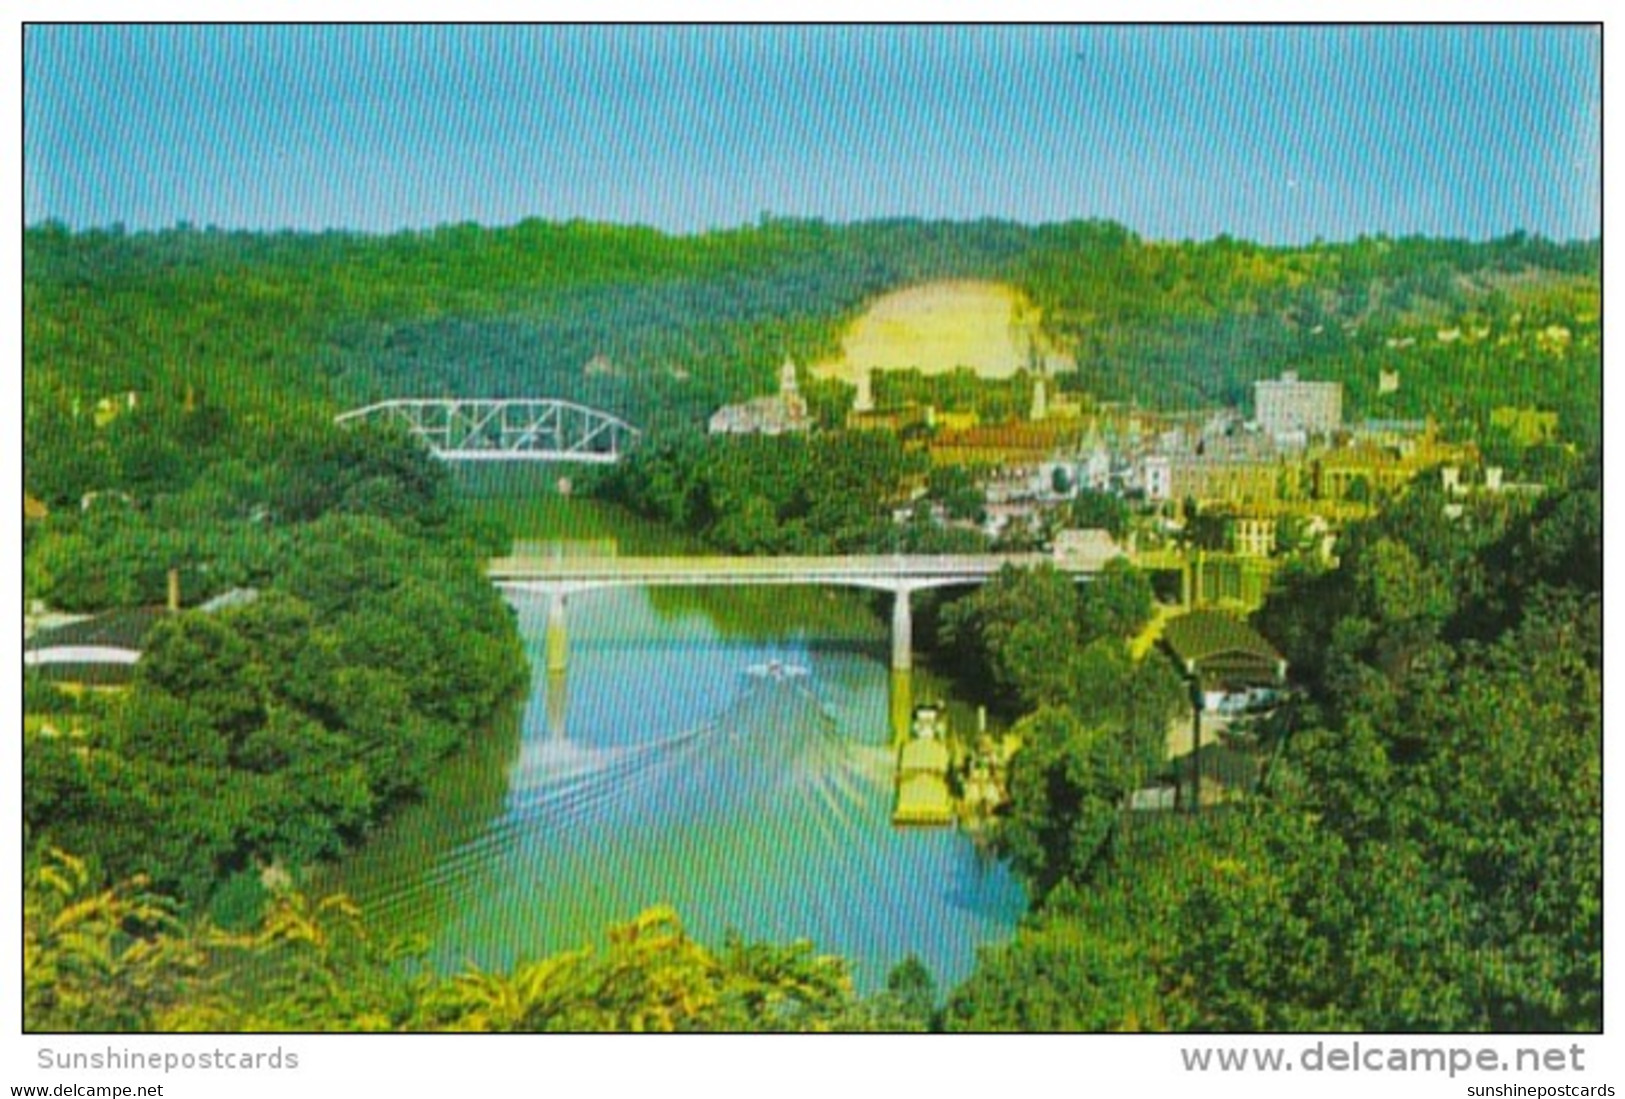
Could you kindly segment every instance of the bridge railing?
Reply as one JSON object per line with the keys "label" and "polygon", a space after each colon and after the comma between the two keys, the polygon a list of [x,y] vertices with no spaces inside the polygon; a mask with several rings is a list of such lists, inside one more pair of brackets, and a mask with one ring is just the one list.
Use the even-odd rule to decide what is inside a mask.
{"label": "bridge railing", "polygon": [[1082,574],[1097,572],[1107,560],[1076,558],[1060,561],[1043,554],[1014,555],[870,555],[750,557],[724,556],[576,558],[516,556],[492,559],[488,564],[488,577],[495,582],[568,582],[614,584],[666,584],[835,583],[892,588],[903,585],[919,586],[984,581],[1006,566],[1029,567],[1048,563],[1067,573]]}

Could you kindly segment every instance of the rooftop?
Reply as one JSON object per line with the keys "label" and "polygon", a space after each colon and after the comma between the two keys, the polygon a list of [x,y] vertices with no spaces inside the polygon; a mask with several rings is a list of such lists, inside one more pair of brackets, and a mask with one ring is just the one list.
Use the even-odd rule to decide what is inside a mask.
{"label": "rooftop", "polygon": [[1164,627],[1163,639],[1188,674],[1210,676],[1222,679],[1263,679],[1274,681],[1284,676],[1285,660],[1269,642],[1243,621],[1223,612],[1212,610],[1198,610],[1169,620]]}
{"label": "rooftop", "polygon": [[167,613],[163,607],[124,608],[53,628],[43,629],[25,642],[25,650],[39,650],[60,647],[99,647],[141,649],[149,632]]}

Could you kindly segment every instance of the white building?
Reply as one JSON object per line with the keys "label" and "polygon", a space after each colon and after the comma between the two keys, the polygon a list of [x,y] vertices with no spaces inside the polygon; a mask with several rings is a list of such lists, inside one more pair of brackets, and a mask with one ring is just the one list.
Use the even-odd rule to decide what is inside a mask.
{"label": "white building", "polygon": [[1058,561],[1091,561],[1103,564],[1125,552],[1105,529],[1067,529],[1056,532],[1052,542],[1052,554]]}
{"label": "white building", "polygon": [[708,428],[710,434],[762,434],[773,435],[810,430],[811,421],[806,400],[799,392],[796,367],[792,360],[787,359],[780,370],[780,392],[774,396],[758,397],[739,404],[723,406],[710,417]]}
{"label": "white building", "polygon": [[1097,492],[1106,491],[1110,485],[1112,469],[1111,455],[1104,445],[1097,444],[1079,468],[1079,486]]}
{"label": "white building", "polygon": [[1172,474],[1171,461],[1167,456],[1158,454],[1145,457],[1142,468],[1142,478],[1146,499],[1150,501],[1165,501],[1171,499],[1172,483]]}
{"label": "white building", "polygon": [[1340,383],[1301,381],[1295,372],[1288,371],[1278,380],[1265,380],[1255,383],[1255,418],[1262,429],[1273,436],[1291,436],[1298,433],[1315,434],[1329,434],[1341,427],[1342,387]]}

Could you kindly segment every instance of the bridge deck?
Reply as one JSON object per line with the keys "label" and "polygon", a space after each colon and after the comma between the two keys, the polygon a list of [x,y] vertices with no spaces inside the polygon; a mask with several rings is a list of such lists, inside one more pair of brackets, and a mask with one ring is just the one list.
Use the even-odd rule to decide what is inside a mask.
{"label": "bridge deck", "polygon": [[1005,566],[1030,567],[1044,562],[1072,575],[1098,573],[1109,557],[1056,557],[1040,554],[937,556],[917,555],[620,557],[549,557],[527,556],[498,558],[488,562],[488,576],[494,583],[517,586],[697,586],[799,584],[830,584],[891,590],[983,582]]}

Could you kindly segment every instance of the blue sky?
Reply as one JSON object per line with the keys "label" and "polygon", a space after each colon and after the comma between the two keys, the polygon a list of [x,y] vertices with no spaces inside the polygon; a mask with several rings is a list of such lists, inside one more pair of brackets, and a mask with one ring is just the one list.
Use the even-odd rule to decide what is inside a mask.
{"label": "blue sky", "polygon": [[1414,232],[1481,239],[1521,229],[1564,240],[1600,234],[1601,32],[1583,28],[791,27],[787,28],[285,27],[31,27],[24,33],[25,219],[96,225],[392,230],[466,221],[504,225],[529,217],[637,222],[679,232],[753,222],[765,213],[843,221],[891,215],[1053,221],[1105,216],[1153,239],[1208,238],[1221,233],[1274,243]]}

